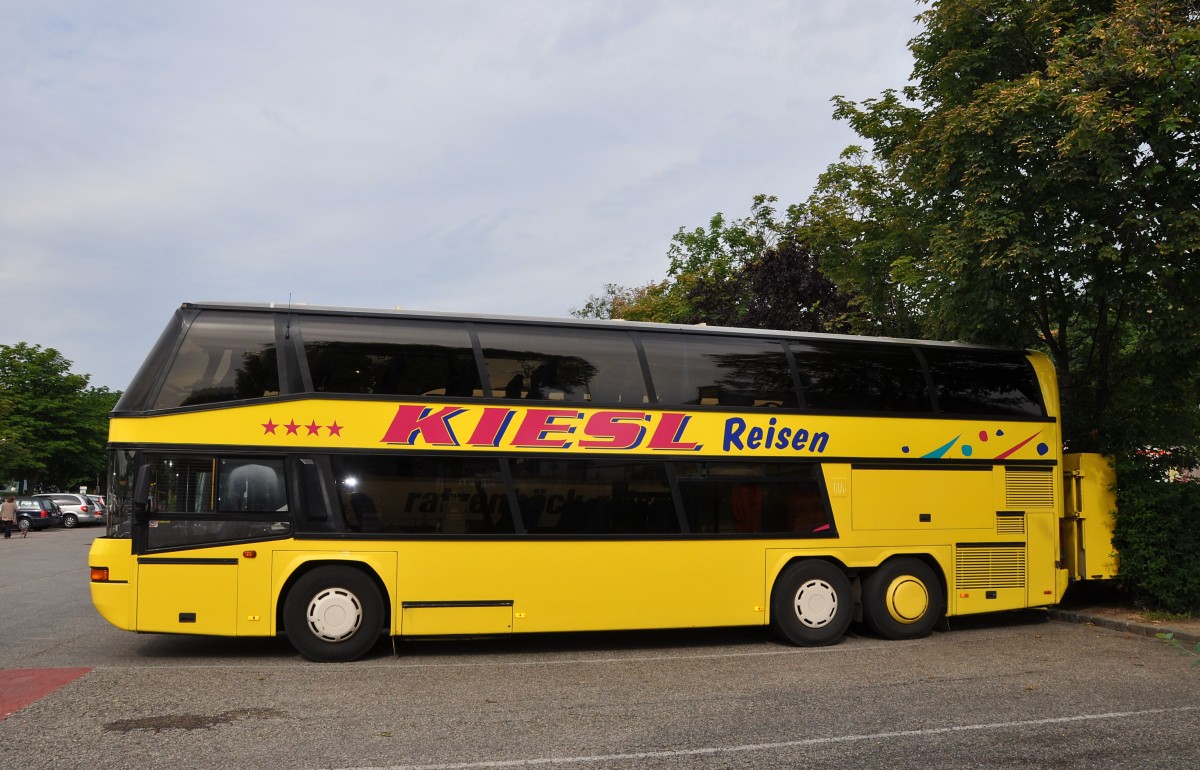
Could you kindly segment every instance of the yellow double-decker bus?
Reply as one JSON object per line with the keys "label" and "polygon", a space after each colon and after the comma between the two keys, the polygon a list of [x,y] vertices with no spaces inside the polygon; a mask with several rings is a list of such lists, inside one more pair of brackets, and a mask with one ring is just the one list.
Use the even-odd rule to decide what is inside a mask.
{"label": "yellow double-decker bus", "polygon": [[386,635],[401,637],[765,625],[799,646],[834,644],[855,620],[887,639],[920,638],[948,615],[1053,605],[1073,580],[1113,576],[1109,466],[1095,456],[1062,455],[1057,386],[1051,364],[1041,354],[948,343],[599,321],[457,316],[394,311],[189,302],[177,311],[116,407],[110,423],[109,523],[90,551],[92,601],[111,624],[135,632],[287,637],[301,654],[313,660],[355,660]]}

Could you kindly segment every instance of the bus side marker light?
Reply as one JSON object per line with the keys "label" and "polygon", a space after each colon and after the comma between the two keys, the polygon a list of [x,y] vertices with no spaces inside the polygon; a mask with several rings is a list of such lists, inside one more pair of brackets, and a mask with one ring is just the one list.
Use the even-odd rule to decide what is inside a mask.
{"label": "bus side marker light", "polygon": [[247,621],[257,621],[261,620],[261,616],[259,615],[251,615],[247,616]]}
{"label": "bus side marker light", "polygon": [[967,592],[961,592],[958,597],[965,599],[970,597],[970,594]]}
{"label": "bus side marker light", "polygon": [[526,613],[520,612],[516,612],[518,613],[514,613],[514,617],[518,619],[523,619],[526,617]]}
{"label": "bus side marker light", "polygon": [[108,582],[109,578],[109,569],[105,567],[92,567],[90,570],[90,578],[92,582]]}
{"label": "bus side marker light", "polygon": [[242,554],[243,557],[247,559],[252,559],[256,558],[257,554],[255,550],[245,550]]}
{"label": "bus side marker light", "polygon": [[753,611],[760,613],[764,611],[764,607],[760,606],[755,606]]}

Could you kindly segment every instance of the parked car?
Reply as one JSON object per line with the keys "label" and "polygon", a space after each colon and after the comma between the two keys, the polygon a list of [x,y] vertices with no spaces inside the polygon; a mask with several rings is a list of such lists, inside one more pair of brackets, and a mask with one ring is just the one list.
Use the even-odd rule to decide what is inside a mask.
{"label": "parked car", "polygon": [[62,525],[67,528],[72,528],[81,524],[104,523],[105,519],[103,513],[98,508],[86,495],[71,493],[47,493],[34,495],[35,498],[50,499],[60,508],[62,515]]}
{"label": "parked car", "polygon": [[86,495],[90,501],[98,507],[100,513],[106,517],[107,515],[107,504],[103,495],[90,495]]}
{"label": "parked car", "polygon": [[38,531],[59,524],[62,518],[61,512],[56,504],[52,500],[30,497],[16,498],[17,510],[17,525],[21,531]]}

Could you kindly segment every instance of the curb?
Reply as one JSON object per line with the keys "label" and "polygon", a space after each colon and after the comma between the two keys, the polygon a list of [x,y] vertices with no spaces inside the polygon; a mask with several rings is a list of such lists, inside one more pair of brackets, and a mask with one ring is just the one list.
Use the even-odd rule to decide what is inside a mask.
{"label": "curb", "polygon": [[1172,633],[1174,640],[1186,645],[1200,644],[1200,634],[1176,630],[1167,625],[1155,625],[1123,620],[1112,617],[1068,610],[1052,609],[1049,614],[1051,619],[1078,624],[1100,627],[1154,638],[1161,633]]}

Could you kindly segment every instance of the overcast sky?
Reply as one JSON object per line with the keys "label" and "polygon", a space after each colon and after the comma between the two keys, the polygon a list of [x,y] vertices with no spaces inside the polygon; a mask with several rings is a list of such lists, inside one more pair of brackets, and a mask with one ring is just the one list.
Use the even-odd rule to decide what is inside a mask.
{"label": "overcast sky", "polygon": [[664,277],[669,239],[681,227],[703,226],[715,212],[744,217],[755,193],[777,194],[782,205],[807,198],[817,176],[855,136],[830,116],[832,95],[864,100],[908,81],[918,5],[908,0],[628,0],[463,0],[123,2],[0,0],[0,345],[23,341],[59,350],[94,385],[123,390],[175,308],[185,301],[220,300],[564,316],[609,282],[635,286]]}

